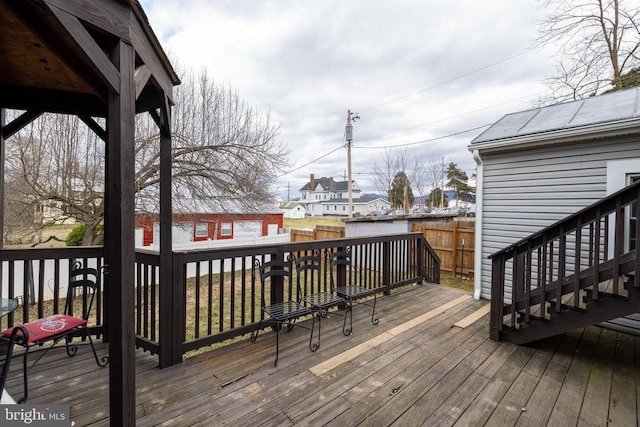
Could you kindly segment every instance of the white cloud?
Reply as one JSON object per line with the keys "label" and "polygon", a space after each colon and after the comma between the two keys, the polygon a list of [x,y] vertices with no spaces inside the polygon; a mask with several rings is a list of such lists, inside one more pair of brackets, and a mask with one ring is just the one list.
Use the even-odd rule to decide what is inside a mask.
{"label": "white cloud", "polygon": [[[205,67],[218,82],[232,85],[248,103],[262,109],[270,108],[274,118],[282,124],[281,133],[296,165],[303,165],[342,145],[347,108],[360,112],[361,120],[355,124],[353,170],[361,188],[372,191],[369,174],[381,150],[358,148],[390,146],[437,138],[493,122],[508,112],[529,108],[543,87],[540,82],[549,72],[549,60],[542,52],[528,51],[536,34],[536,20],[544,16],[534,0],[494,0],[487,2],[460,0],[454,2],[405,0],[302,1],[298,0],[142,0],[143,7],[164,48],[183,65],[197,69]],[[412,156],[438,156],[455,162],[471,175],[475,166],[466,146],[481,130],[462,135],[408,146]],[[295,197],[312,172],[318,176],[342,175],[347,169],[345,149],[280,179],[281,191]]]}

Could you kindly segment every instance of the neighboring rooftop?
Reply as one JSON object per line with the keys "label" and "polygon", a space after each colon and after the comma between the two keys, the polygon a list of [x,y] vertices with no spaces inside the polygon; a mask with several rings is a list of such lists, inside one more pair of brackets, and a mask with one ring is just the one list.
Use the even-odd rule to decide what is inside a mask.
{"label": "neighboring rooftop", "polygon": [[505,139],[592,126],[606,123],[634,121],[628,124],[638,126],[634,119],[640,119],[640,88],[633,88],[560,104],[508,114],[503,117],[473,140],[470,144],[474,144]]}
{"label": "neighboring rooftop", "polygon": [[325,191],[348,191],[348,181],[336,181],[331,177],[322,177],[320,178],[312,179],[299,190],[303,191],[308,190],[315,191],[319,185]]}

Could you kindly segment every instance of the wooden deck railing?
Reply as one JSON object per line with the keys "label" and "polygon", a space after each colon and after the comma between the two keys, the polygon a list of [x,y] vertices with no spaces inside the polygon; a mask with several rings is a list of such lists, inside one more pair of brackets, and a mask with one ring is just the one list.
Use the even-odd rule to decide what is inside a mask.
{"label": "wooden deck railing", "polygon": [[[11,314],[0,319],[0,328],[10,327],[16,324],[21,324],[40,317],[44,317],[63,312],[67,289],[68,276],[71,266],[76,261],[80,261],[84,265],[98,268],[102,266],[103,247],[71,247],[69,248],[20,249],[7,249],[0,251],[0,261],[2,265],[0,272],[0,297],[18,299],[19,307]],[[105,317],[106,313],[103,306],[103,292],[98,292],[89,323],[92,328],[100,331],[105,323]],[[83,299],[79,303],[84,310],[87,301]],[[103,289],[103,282],[99,284]]]}
{"label": "wooden deck railing", "polygon": [[[636,212],[640,212],[640,183],[636,183],[490,256],[492,260],[492,286],[490,332],[492,339],[499,340],[505,328],[516,330],[533,319],[547,320],[564,309],[584,310],[587,301],[597,301],[600,295],[624,296],[627,292],[619,279],[623,275],[635,270],[639,263],[640,251],[635,251],[635,243],[640,241],[640,224],[635,219]],[[640,287],[640,276],[635,273],[633,286]]]}
{"label": "wooden deck railing", "polygon": [[[388,295],[396,287],[425,280],[436,283],[440,280],[440,262],[436,254],[420,233],[349,239],[339,239],[281,244],[173,252],[173,277],[159,277],[159,252],[147,250],[136,250],[135,291],[135,330],[137,346],[160,356],[161,367],[179,363],[186,352],[249,333],[257,327],[260,316],[260,286],[256,268],[256,261],[296,256],[317,251],[323,254],[346,248],[350,249],[360,285],[377,289]],[[103,247],[82,248],[20,249],[2,250],[2,286],[0,296],[12,298],[19,297],[23,304],[12,314],[3,318],[2,328],[60,312],[64,308],[65,285],[71,263],[78,259],[85,265],[102,266]],[[101,291],[90,323],[96,334],[109,333],[103,329],[108,311],[104,306]],[[290,289],[275,288],[267,290],[269,299],[274,302],[296,297]],[[325,291],[330,289],[329,272],[325,264],[321,286]]]}

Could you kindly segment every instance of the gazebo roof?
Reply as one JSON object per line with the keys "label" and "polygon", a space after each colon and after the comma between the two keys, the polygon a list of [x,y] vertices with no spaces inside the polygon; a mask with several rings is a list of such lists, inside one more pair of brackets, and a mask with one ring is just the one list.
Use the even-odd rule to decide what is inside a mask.
{"label": "gazebo roof", "polygon": [[35,108],[46,111],[104,117],[107,113],[106,106],[109,92],[118,86],[119,72],[108,56],[118,39],[131,44],[135,52],[136,112],[147,111],[161,106],[166,94],[171,102],[172,87],[181,83],[159,43],[138,1],[134,0],[122,0],[79,2],[56,0],[33,1],[15,0],[3,0],[0,4],[0,90],[0,107],[27,110]]}

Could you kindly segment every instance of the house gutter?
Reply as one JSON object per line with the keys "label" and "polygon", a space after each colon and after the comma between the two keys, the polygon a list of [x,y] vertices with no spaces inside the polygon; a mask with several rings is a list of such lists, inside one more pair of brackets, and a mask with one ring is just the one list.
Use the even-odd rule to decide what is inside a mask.
{"label": "house gutter", "polygon": [[483,162],[480,153],[478,149],[474,149],[472,153],[477,165],[476,176],[476,210],[474,252],[474,299],[479,300],[481,296],[482,282],[482,238],[483,200]]}

